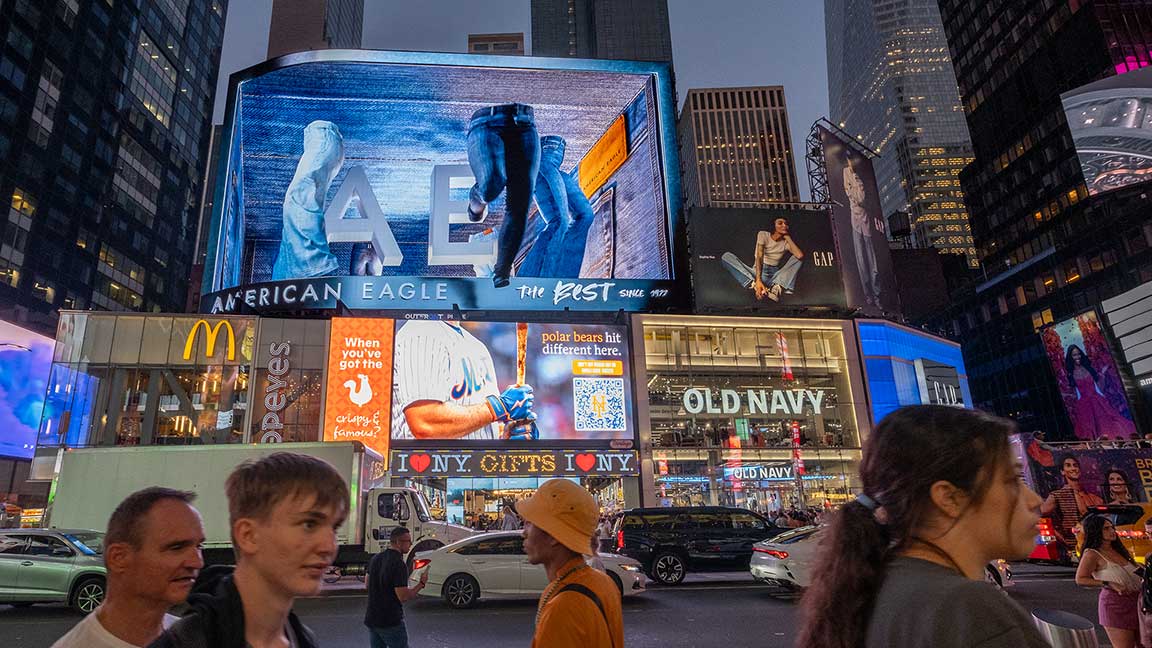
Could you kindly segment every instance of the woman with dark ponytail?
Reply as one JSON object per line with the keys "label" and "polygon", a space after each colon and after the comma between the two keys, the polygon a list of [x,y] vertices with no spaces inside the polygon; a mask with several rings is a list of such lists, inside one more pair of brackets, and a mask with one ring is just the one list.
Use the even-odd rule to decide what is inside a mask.
{"label": "woman with dark ponytail", "polygon": [[841,509],[824,535],[819,563],[823,567],[802,599],[803,621],[797,645],[804,648],[1038,648],[1048,646],[1023,610],[984,581],[985,566],[991,559],[1024,557],[1032,550],[1042,499],[1022,482],[1020,464],[1011,456],[1008,436],[1016,431],[1013,422],[971,410],[941,406],[911,406],[888,414],[865,443],[860,470],[862,494]]}

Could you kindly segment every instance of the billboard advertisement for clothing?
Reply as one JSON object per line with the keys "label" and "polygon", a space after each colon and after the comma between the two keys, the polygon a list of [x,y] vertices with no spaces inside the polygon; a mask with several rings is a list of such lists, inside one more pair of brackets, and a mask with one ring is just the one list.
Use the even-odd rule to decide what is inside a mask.
{"label": "billboard advertisement for clothing", "polygon": [[1025,475],[1033,489],[1045,500],[1042,506],[1042,515],[1052,517],[1055,529],[1069,546],[1075,546],[1074,527],[1088,511],[1088,507],[1106,504],[1152,503],[1152,449],[1148,448],[1061,448],[1057,445],[1049,445],[1029,434],[1019,434],[1012,437],[1012,446],[1015,455],[1026,468]]}
{"label": "billboard advertisement for clothing", "polygon": [[1061,95],[1062,102],[1088,192],[1093,195],[1152,179],[1152,111],[1149,106],[1152,101],[1152,69],[1145,68],[1113,76],[1079,87]]}
{"label": "billboard advertisement for clothing", "polygon": [[1040,333],[1051,367],[1077,438],[1089,440],[1100,439],[1104,437],[1128,439],[1137,432],[1117,368],[1095,311],[1090,311],[1050,326]]}
{"label": "billboard advertisement for clothing", "polygon": [[40,335],[0,320],[0,457],[11,457],[29,459],[33,456],[53,358],[54,342],[50,337]]}
{"label": "billboard advertisement for clothing", "polygon": [[221,166],[201,304],[203,313],[269,312],[343,307],[358,309],[644,310],[677,305],[687,294],[676,288],[682,256],[675,251],[683,234],[669,70],[666,64],[494,57],[425,53],[340,50],[289,55],[233,75],[226,126],[227,163]]}
{"label": "billboard advertisement for clothing", "polygon": [[885,321],[858,319],[856,323],[864,362],[865,376],[870,399],[873,421],[877,423],[891,412],[903,406],[922,404],[938,404],[959,407],[972,407],[973,402],[960,344],[907,327]]}
{"label": "billboard advertisement for clothing", "polygon": [[457,322],[433,319],[396,322],[390,433],[395,447],[456,447],[480,445],[530,448],[537,446],[587,447],[589,441],[630,449],[634,436],[629,341],[627,327],[614,325],[520,323],[510,322]]}
{"label": "billboard advertisement for clothing", "polygon": [[835,251],[835,239],[827,211],[820,209],[751,209],[693,208],[689,220],[695,302],[698,310],[721,309],[764,311],[784,310],[810,306],[846,306],[839,259]]}
{"label": "billboard advertisement for clothing", "polygon": [[900,308],[886,229],[886,221],[882,209],[872,161],[832,132],[822,127],[818,127],[823,145],[828,185],[829,200],[833,203],[832,220],[838,247],[848,305],[860,307],[867,313],[898,313]]}

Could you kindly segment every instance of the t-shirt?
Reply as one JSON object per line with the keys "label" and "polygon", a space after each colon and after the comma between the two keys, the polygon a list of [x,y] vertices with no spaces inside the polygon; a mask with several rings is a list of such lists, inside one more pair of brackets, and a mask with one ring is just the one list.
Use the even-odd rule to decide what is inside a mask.
{"label": "t-shirt", "polygon": [[[465,407],[486,402],[487,396],[500,394],[494,363],[486,345],[465,329],[443,321],[406,321],[396,332],[394,345],[392,423],[392,439],[413,439],[404,410],[413,403],[419,401],[436,401]],[[485,440],[499,440],[503,427],[494,423],[481,427],[462,438]]]}
{"label": "t-shirt", "polygon": [[907,557],[897,557],[888,565],[866,632],[865,648],[888,648],[895,645],[904,648],[1050,648],[1049,644],[1042,638],[1029,617],[1016,603],[987,583],[968,579],[949,568],[924,560]]}
{"label": "t-shirt", "polygon": [[[85,617],[66,634],[53,644],[51,648],[138,648],[133,645],[118,638],[106,630],[99,621],[97,615],[94,611]],[[179,619],[175,616],[166,614],[163,619],[163,627],[166,629]]]}
{"label": "t-shirt", "polygon": [[[619,591],[609,576],[591,567],[587,567],[571,573],[555,591],[559,591],[567,584],[579,584],[591,590],[599,599],[604,609],[604,614],[590,598],[580,592],[568,591],[556,594],[546,601],[542,600],[532,648],[624,648],[622,604]],[[574,558],[557,571],[563,575],[582,562],[584,558]]]}
{"label": "t-shirt", "polygon": [[368,603],[364,621],[367,627],[386,628],[398,625],[403,621],[403,610],[402,603],[396,595],[395,588],[407,586],[409,574],[404,558],[399,551],[389,548],[373,557],[368,566]]}
{"label": "t-shirt", "polygon": [[787,235],[778,240],[774,240],[769,232],[765,231],[760,231],[757,235],[756,248],[761,251],[763,264],[769,266],[778,266],[785,253],[788,251],[788,243],[792,240]]}

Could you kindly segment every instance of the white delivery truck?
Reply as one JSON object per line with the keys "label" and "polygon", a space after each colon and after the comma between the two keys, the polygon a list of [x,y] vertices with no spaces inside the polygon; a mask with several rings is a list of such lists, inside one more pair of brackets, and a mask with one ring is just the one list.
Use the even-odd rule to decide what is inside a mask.
{"label": "white delivery truck", "polygon": [[206,536],[203,555],[207,564],[233,562],[225,481],[230,472],[243,461],[282,450],[318,457],[335,466],[349,485],[352,496],[347,520],[338,531],[339,552],[334,564],[347,574],[362,574],[370,557],[387,546],[390,530],[397,525],[409,528],[414,539],[409,561],[418,551],[432,550],[472,535],[472,529],[432,519],[424,496],[414,489],[379,486],[388,482],[379,454],[357,442],[234,445],[162,446],[71,449],[62,451],[50,493],[50,504],[45,516],[44,527],[103,530],[115,506],[130,493],[155,485],[196,492],[195,505],[202,515]]}

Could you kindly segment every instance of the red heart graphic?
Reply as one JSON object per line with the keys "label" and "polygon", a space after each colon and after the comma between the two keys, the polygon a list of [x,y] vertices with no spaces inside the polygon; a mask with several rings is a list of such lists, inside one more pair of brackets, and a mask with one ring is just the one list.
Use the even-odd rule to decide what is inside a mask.
{"label": "red heart graphic", "polygon": [[422,473],[430,466],[431,462],[430,456],[426,454],[413,454],[409,460],[409,464],[414,471]]}
{"label": "red heart graphic", "polygon": [[575,456],[575,462],[579,468],[585,472],[589,471],[596,465],[596,456],[592,454],[580,454]]}

